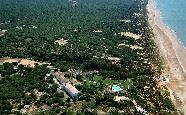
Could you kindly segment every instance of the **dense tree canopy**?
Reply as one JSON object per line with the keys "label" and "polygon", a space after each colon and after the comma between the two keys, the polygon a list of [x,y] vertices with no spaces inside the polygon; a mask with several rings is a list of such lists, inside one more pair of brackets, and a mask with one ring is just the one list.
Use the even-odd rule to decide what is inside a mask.
{"label": "dense tree canopy", "polygon": [[[58,85],[53,82],[53,76],[46,76],[51,70],[45,65],[38,65],[34,68],[22,66],[17,63],[5,63],[0,66],[0,114],[7,114],[19,112],[28,105],[38,108],[37,114],[61,114],[65,115],[82,114],[88,114],[93,115],[100,111],[106,112],[109,114],[121,114],[122,109],[125,114],[141,114],[136,109],[132,100],[135,100],[141,106],[147,110],[150,114],[174,114],[175,109],[165,92],[161,92],[157,87],[154,78],[159,76],[161,72],[161,63],[156,46],[152,39],[153,35],[150,30],[147,20],[146,4],[148,0],[0,0],[0,57],[23,58],[33,59],[32,60],[49,62],[52,66],[66,73],[70,69],[81,70],[79,71],[87,72],[95,70],[100,71],[94,75],[80,75],[75,77],[67,75],[69,78],[73,77],[79,80],[82,84],[76,85],[77,89],[81,91],[79,98],[76,102],[71,102],[70,98],[66,98],[65,93],[57,91]],[[125,95],[131,99],[128,101],[117,102],[112,99],[118,94],[109,93],[107,89],[111,83],[125,83],[129,78],[131,82],[130,88]],[[130,36],[122,35],[122,32],[129,32],[140,37],[140,39]],[[60,39],[67,40],[67,43],[62,46],[55,41]],[[2,30],[8,30],[2,35]],[[45,107],[44,111],[38,111],[44,108]],[[145,85],[148,89],[144,90]],[[13,111],[13,109],[20,111]]]}

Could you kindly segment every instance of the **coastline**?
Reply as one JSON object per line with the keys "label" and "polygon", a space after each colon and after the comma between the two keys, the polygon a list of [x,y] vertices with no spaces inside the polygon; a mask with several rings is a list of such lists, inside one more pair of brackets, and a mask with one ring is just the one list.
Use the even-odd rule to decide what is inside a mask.
{"label": "coastline", "polygon": [[186,114],[186,96],[185,98],[186,92],[186,50],[183,45],[179,40],[174,32],[161,21],[160,17],[160,13],[156,6],[155,0],[149,0],[147,7],[148,13],[148,20],[151,27],[153,31],[154,35],[154,40],[159,48],[160,52],[160,55],[163,57],[165,69],[163,75],[169,78],[171,80],[170,81],[166,86],[168,89],[170,93],[171,97],[172,100],[177,109]]}

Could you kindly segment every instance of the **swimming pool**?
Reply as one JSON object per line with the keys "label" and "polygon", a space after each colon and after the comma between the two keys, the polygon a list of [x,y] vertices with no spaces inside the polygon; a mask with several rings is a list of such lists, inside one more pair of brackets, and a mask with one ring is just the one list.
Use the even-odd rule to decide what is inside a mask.
{"label": "swimming pool", "polygon": [[120,89],[122,88],[118,85],[113,85],[112,87],[112,91],[117,92],[121,91],[122,90],[124,89]]}

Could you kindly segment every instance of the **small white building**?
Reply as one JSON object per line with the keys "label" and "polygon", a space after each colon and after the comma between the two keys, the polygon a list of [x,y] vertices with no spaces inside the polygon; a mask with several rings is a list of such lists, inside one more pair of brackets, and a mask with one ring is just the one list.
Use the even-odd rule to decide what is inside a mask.
{"label": "small white building", "polygon": [[63,83],[64,89],[67,93],[68,91],[68,93],[73,99],[77,98],[78,95],[80,91],[79,91],[72,85],[68,83]]}
{"label": "small white building", "polygon": [[77,98],[77,97],[79,93],[79,91],[74,87],[76,86],[74,86],[69,83],[67,83],[67,81],[65,77],[63,76],[66,75],[62,72],[52,72],[51,74],[56,77],[56,78],[62,86],[65,91],[74,99]]}

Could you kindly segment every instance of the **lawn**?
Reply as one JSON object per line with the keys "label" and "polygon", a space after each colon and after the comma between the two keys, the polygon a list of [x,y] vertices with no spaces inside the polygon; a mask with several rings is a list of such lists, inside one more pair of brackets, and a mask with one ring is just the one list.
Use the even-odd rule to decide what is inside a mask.
{"label": "lawn", "polygon": [[120,84],[122,88],[127,89],[129,84],[130,87],[132,83],[132,81],[128,79],[129,80],[114,80],[109,78],[103,79],[103,77],[98,75],[96,75],[90,78],[84,78],[84,82],[85,80],[87,84],[97,83],[102,82],[104,86],[109,86],[115,84]]}

